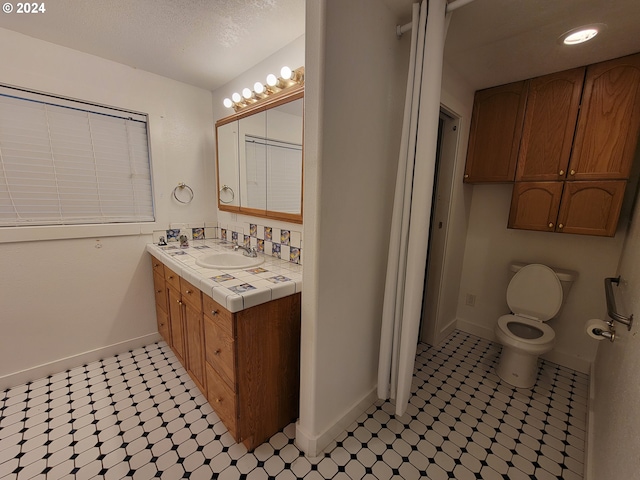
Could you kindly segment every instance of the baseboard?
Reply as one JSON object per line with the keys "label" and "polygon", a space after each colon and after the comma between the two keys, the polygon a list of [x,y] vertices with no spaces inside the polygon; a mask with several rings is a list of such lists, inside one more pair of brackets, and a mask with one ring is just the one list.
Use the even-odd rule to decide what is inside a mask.
{"label": "baseboard", "polygon": [[437,333],[436,342],[437,343],[432,346],[436,347],[456,329],[457,320],[454,318],[443,328]]}
{"label": "baseboard", "polygon": [[456,319],[456,328],[464,332],[495,342],[497,341],[493,328],[488,328],[468,321],[463,319]]}
{"label": "baseboard", "polygon": [[592,459],[594,458],[595,436],[594,438],[595,428],[595,419],[594,415],[595,399],[595,361],[591,364],[590,371],[590,378],[587,414],[587,419],[586,446],[585,444],[586,453],[584,467],[584,480],[594,480],[593,467]]}
{"label": "baseboard", "polygon": [[541,358],[581,373],[589,374],[591,366],[591,362],[581,358],[570,355],[560,351],[552,350],[552,351],[541,356]]}
{"label": "baseboard", "polygon": [[160,341],[162,338],[158,332],[150,334],[92,350],[36,366],[0,377],[0,391],[19,385],[74,368],[131,350]]}
{"label": "baseboard", "polygon": [[359,401],[355,404],[339,419],[317,436],[302,429],[299,420],[296,425],[296,435],[295,442],[297,447],[304,452],[307,457],[316,457],[322,454],[325,448],[350,425],[377,400],[377,385]]}

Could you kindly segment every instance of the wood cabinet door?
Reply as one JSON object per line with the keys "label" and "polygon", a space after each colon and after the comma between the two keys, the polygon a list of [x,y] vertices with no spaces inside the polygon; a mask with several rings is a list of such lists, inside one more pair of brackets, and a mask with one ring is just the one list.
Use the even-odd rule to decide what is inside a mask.
{"label": "wood cabinet door", "polygon": [[476,92],[473,109],[467,159],[464,177],[464,181],[469,183],[512,182],[514,178],[521,135],[527,95],[528,81],[522,81]]}
{"label": "wood cabinet door", "polygon": [[615,236],[616,229],[627,182],[623,180],[617,181],[592,181],[566,182],[559,213],[557,231],[566,233],[606,236]]}
{"label": "wood cabinet door", "polygon": [[163,310],[156,304],[156,314],[158,330],[160,334],[167,344],[170,344],[170,335],[168,318],[168,314]]}
{"label": "wood cabinet door", "polygon": [[583,98],[573,150],[569,167],[568,180],[592,180],[627,179],[635,153],[640,129],[640,53],[587,67]]}
{"label": "wood cabinet door", "polygon": [[556,221],[563,189],[563,182],[516,182],[514,185],[508,224],[508,228],[554,232],[556,227]]}
{"label": "wood cabinet door", "polygon": [[557,181],[565,178],[570,157],[577,120],[585,73],[585,66],[540,77],[530,80],[522,137],[518,157],[516,181]]}
{"label": "wood cabinet door", "polygon": [[204,342],[203,319],[202,312],[192,307],[189,303],[185,303],[185,325],[187,368],[197,386],[206,396],[206,376],[204,362]]}
{"label": "wood cabinet door", "polygon": [[168,287],[168,298],[169,306],[168,310],[169,318],[169,326],[171,337],[171,342],[170,344],[181,363],[185,364],[185,344],[184,337],[183,314],[183,303],[181,297],[180,292],[171,287]]}
{"label": "wood cabinet door", "polygon": [[163,275],[154,270],[153,275],[154,288],[155,298],[155,302],[158,307],[166,311],[167,309],[167,289],[165,285],[165,281]]}

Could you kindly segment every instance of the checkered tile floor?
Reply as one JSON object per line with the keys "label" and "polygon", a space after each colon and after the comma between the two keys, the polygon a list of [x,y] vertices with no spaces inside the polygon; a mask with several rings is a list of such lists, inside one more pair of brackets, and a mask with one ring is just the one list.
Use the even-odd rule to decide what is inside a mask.
{"label": "checkered tile floor", "polygon": [[291,424],[252,453],[235,443],[167,346],[160,343],[0,392],[0,478],[151,479],[297,479],[419,479],[537,479],[582,479],[588,377],[543,361],[537,385],[532,390],[516,389],[500,382],[493,371],[501,347],[482,339],[455,331],[438,349],[420,344],[416,361],[412,398],[406,415],[396,419],[391,403],[379,401],[332,443],[323,457],[307,458],[294,446],[295,425]]}

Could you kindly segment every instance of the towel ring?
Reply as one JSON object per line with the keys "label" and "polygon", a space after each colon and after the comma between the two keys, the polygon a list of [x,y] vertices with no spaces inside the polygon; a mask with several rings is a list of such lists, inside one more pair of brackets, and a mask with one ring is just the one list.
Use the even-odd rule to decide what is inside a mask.
{"label": "towel ring", "polygon": [[221,195],[223,191],[228,190],[231,192],[231,198],[229,201],[225,201],[220,198],[220,202],[226,204],[232,203],[235,197],[235,194],[232,188],[225,184],[220,190],[219,192]]}
{"label": "towel ring", "polygon": [[[184,204],[190,204],[194,197],[194,193],[192,188],[182,182],[181,182],[174,188],[173,192],[173,196],[177,202]],[[190,195],[188,200],[184,201],[179,199],[177,195],[177,192],[179,189],[182,190],[186,188],[188,190],[189,194]]]}

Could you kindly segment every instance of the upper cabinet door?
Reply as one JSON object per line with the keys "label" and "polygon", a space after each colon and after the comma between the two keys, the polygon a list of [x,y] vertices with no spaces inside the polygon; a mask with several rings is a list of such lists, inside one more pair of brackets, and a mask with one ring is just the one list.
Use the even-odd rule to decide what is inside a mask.
{"label": "upper cabinet door", "polygon": [[565,182],[558,218],[557,232],[565,233],[605,236],[615,236],[627,181],[623,180],[617,181],[587,181]]}
{"label": "upper cabinet door", "polygon": [[593,65],[587,68],[584,92],[573,151],[571,158],[567,179],[572,180],[607,179],[628,179],[640,131],[640,54],[637,54]]}
{"label": "upper cabinet door", "polygon": [[567,171],[579,108],[585,73],[584,67],[535,78],[530,81],[523,131],[520,146],[516,176],[516,181],[551,181],[564,179]]}
{"label": "upper cabinet door", "polygon": [[514,180],[517,159],[520,142],[527,95],[528,81],[522,81],[476,92],[471,123],[471,127],[464,181],[469,183],[510,182]]}

